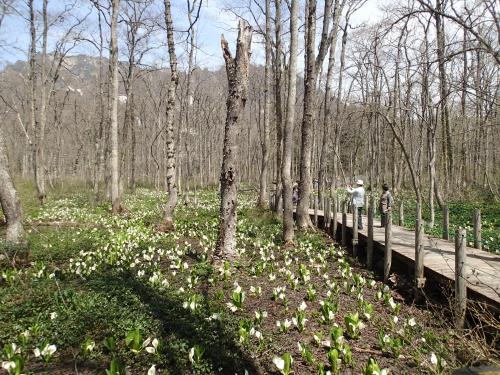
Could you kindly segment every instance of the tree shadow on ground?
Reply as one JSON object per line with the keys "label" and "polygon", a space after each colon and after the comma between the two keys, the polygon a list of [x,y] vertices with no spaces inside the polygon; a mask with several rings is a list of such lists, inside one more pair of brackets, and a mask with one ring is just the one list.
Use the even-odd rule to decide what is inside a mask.
{"label": "tree shadow on ground", "polygon": [[157,336],[164,344],[165,361],[160,366],[172,374],[189,374],[193,373],[187,354],[190,348],[197,345],[204,349],[203,360],[210,365],[211,369],[210,373],[225,374],[245,374],[245,369],[250,374],[263,374],[262,368],[250,358],[248,353],[243,352],[237,343],[238,338],[236,334],[238,327],[237,322],[228,326],[216,320],[208,321],[209,313],[208,306],[203,305],[194,312],[182,307],[183,301],[172,292],[160,292],[152,287],[138,280],[130,273],[117,274],[113,272],[102,276],[103,280],[92,287],[112,296],[116,294],[118,298],[124,287],[136,295],[154,319],[160,323],[160,332],[157,332]]}

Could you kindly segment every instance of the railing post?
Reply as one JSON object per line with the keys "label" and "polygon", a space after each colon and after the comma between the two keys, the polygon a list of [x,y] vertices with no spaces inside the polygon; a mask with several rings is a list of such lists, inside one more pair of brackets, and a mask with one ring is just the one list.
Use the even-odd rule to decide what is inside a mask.
{"label": "railing post", "polygon": [[367,252],[367,265],[368,269],[372,269],[373,263],[373,230],[374,208],[374,200],[373,195],[370,200],[370,203],[368,207],[368,229]]}
{"label": "railing post", "polygon": [[416,220],[415,235],[415,284],[418,290],[425,286],[424,269],[424,246],[423,242],[424,226],[424,221],[421,219]]}
{"label": "railing post", "polygon": [[325,216],[325,212],[327,209],[327,201],[329,198],[325,195],[323,195],[323,208],[324,214]]}
{"label": "railing post", "polygon": [[482,249],[481,227],[481,213],[480,209],[476,209],[474,213],[474,227],[473,225],[474,231],[474,247],[477,249]]}
{"label": "railing post", "polygon": [[319,203],[317,195],[316,194],[313,196],[314,210],[314,224],[317,228],[318,224],[318,203]]}
{"label": "railing post", "polygon": [[357,256],[358,246],[358,213],[357,215],[358,208],[354,203],[352,206],[352,214],[353,220],[352,218],[353,232],[352,242],[353,252],[353,256],[355,257]]}
{"label": "railing post", "polygon": [[338,201],[338,196],[336,192],[335,191],[332,201],[333,206],[332,213],[333,218],[332,233],[334,238],[336,238],[336,234],[338,225],[337,220],[337,213],[340,207],[339,208]]}
{"label": "railing post", "polygon": [[341,245],[345,247],[347,244],[347,219],[346,204],[345,201],[342,207],[342,219],[341,238]]}
{"label": "railing post", "polygon": [[389,209],[386,214],[387,221],[385,227],[385,244],[384,265],[384,281],[386,284],[389,278],[392,261],[392,213]]}
{"label": "railing post", "polygon": [[330,219],[331,213],[331,201],[329,197],[325,198],[325,202],[324,219],[324,227],[328,232],[328,230],[330,227],[330,223],[331,217]]}
{"label": "railing post", "polygon": [[443,208],[443,233],[442,235],[443,239],[448,240],[449,240],[449,210],[447,205],[446,204]]}
{"label": "railing post", "polygon": [[421,207],[419,203],[417,203],[416,208],[415,238],[415,284],[417,291],[425,286],[424,269],[424,246],[423,242],[424,224],[422,217]]}
{"label": "railing post", "polygon": [[404,227],[404,210],[403,201],[401,200],[399,208],[399,226]]}
{"label": "railing post", "polygon": [[455,313],[456,321],[456,325],[459,329],[464,327],[466,307],[466,277],[465,273],[466,265],[466,256],[465,252],[466,244],[466,232],[464,228],[459,228],[456,230],[455,241],[455,287],[456,309]]}

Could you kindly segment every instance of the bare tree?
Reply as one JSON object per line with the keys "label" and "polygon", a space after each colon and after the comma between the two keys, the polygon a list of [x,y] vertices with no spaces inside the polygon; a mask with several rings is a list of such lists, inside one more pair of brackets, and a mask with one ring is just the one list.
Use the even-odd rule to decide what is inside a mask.
{"label": "bare tree", "polygon": [[250,52],[252,36],[252,29],[246,21],[240,19],[235,58],[233,58],[229,48],[228,43],[222,34],[221,41],[221,46],[226,65],[226,70],[228,81],[227,113],[226,117],[222,167],[220,178],[221,185],[220,190],[221,197],[219,219],[218,237],[214,256],[216,260],[222,257],[235,258],[237,213],[237,184],[238,172],[236,164],[237,159],[236,150],[236,141],[238,130],[238,126],[241,121],[241,117],[246,104],[248,87],[248,79],[250,64]]}
{"label": "bare tree", "polygon": [[260,185],[259,196],[257,205],[261,208],[266,207],[267,193],[267,186],[269,157],[270,129],[271,103],[271,19],[270,0],[265,0],[265,31],[264,35],[265,41],[265,66],[264,89],[265,100],[264,109],[264,116],[263,135],[261,143],[262,151],[260,178]]}
{"label": "bare tree", "polygon": [[282,25],[281,8],[282,0],[275,0],[275,18],[274,22],[275,28],[275,42],[274,65],[274,78],[275,82],[274,86],[275,102],[275,108],[276,144],[276,195],[275,210],[278,214],[282,213],[283,206],[282,199],[282,178],[281,174],[282,170],[282,163],[283,149],[282,145],[283,139],[283,119],[282,96],[282,91],[285,81],[283,80],[282,43],[281,29]]}
{"label": "bare tree", "polygon": [[281,173],[283,189],[283,239],[285,243],[291,243],[294,239],[293,204],[292,200],[293,188],[293,184],[291,172],[293,152],[293,134],[295,115],[295,105],[296,101],[298,38],[298,24],[299,0],[291,0],[290,28],[290,55],[288,71],[288,93],[286,105],[286,117],[283,132],[283,150],[282,169]]}
{"label": "bare tree", "polygon": [[[333,26],[333,35],[330,48],[324,97],[323,133],[322,135],[321,150],[319,160],[319,167],[318,186],[319,200],[321,201],[323,197],[323,191],[325,187],[327,171],[327,142],[329,138],[329,129],[332,118],[332,103],[334,98],[332,94],[332,85],[336,56],[336,47],[339,27],[339,23],[346,0],[336,0],[334,5]],[[338,75],[342,75],[341,71]],[[339,83],[341,80],[339,77]]]}
{"label": "bare tree", "polygon": [[305,65],[304,90],[304,103],[301,138],[300,178],[299,187],[300,195],[297,207],[297,225],[302,229],[312,226],[309,214],[309,198],[311,187],[311,164],[313,140],[312,133],[315,115],[314,107],[316,99],[316,83],[319,72],[333,37],[333,30],[329,31],[332,14],[332,6],[333,0],[325,0],[324,9],[323,24],[319,46],[318,55],[316,56],[315,50],[317,0],[307,0],[307,9]]}
{"label": "bare tree", "polygon": [[[6,240],[8,244],[20,245],[25,243],[26,239],[22,219],[22,213],[20,201],[17,195],[17,192],[13,183],[10,172],[9,163],[5,141],[4,129],[4,123],[0,128],[0,204],[7,223]],[[6,13],[12,5],[12,1],[8,1],[0,3],[0,27],[2,26],[2,22]],[[19,119],[19,113],[17,113]]]}
{"label": "bare tree", "polygon": [[164,209],[163,218],[163,230],[169,230],[173,229],[173,215],[177,202],[178,196],[176,178],[176,151],[174,133],[174,119],[176,103],[176,94],[177,86],[179,81],[177,69],[177,59],[175,51],[174,32],[171,10],[170,0],[164,0],[165,12],[165,20],[167,31],[168,50],[170,63],[170,81],[167,98],[166,111],[166,146],[167,170],[166,177],[167,183],[168,199]]}
{"label": "bare tree", "polygon": [[9,172],[9,165],[2,126],[0,128],[0,201],[2,209],[6,219],[7,224],[6,239],[7,243],[11,243],[17,245],[25,243],[25,234],[22,222],[22,214],[20,202]]}
{"label": "bare tree", "polygon": [[112,0],[111,28],[110,49],[110,72],[109,76],[110,84],[110,128],[111,150],[111,156],[110,160],[111,168],[111,191],[112,213],[118,213],[122,210],[121,201],[121,193],[119,183],[120,174],[118,134],[118,47],[117,38],[118,16],[120,9],[120,0]]}

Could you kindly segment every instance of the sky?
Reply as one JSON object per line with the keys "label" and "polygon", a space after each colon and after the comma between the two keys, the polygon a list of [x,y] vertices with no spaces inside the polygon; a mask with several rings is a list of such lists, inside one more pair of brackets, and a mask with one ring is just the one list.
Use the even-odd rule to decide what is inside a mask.
{"label": "sky", "polygon": [[[235,47],[238,19],[235,13],[242,14],[243,10],[235,5],[246,4],[249,0],[204,0],[197,25],[197,39],[196,63],[200,68],[217,69],[224,63],[220,49],[220,37],[223,33],[233,51]],[[0,66],[20,60],[26,60],[27,53],[29,46],[29,32],[28,23],[20,16],[28,14],[24,0],[19,0],[16,10],[19,15],[10,15],[6,16],[0,30]],[[382,12],[379,8],[385,0],[367,0],[363,7],[356,12],[351,21],[355,25],[372,23],[380,19]],[[186,0],[172,0],[172,7],[174,27],[179,31],[186,29],[187,21]],[[165,46],[159,46],[148,55],[149,63],[164,66],[168,65],[167,52]],[[253,39],[252,57],[253,63],[261,64],[264,60],[264,50],[258,46],[263,42],[256,34]],[[78,5],[70,13],[75,16],[84,15],[90,8],[90,2],[86,0],[76,0]],[[96,54],[96,50],[92,48],[90,44],[86,43],[72,50],[72,54]],[[62,0],[49,0],[49,12],[53,14],[61,11]],[[181,66],[186,62],[185,43],[178,42],[177,49]],[[49,38],[55,39],[64,32],[56,27],[51,29]],[[96,28],[90,25],[85,31],[90,38],[96,32]],[[159,32],[156,38],[158,44],[164,43],[164,32]],[[180,32],[176,34],[177,42],[186,38],[185,34]],[[36,7],[41,10],[41,0],[35,0]],[[303,43],[302,38],[299,37],[299,45]],[[250,21],[251,17],[247,12],[246,16]],[[164,2],[159,1],[158,7]]]}

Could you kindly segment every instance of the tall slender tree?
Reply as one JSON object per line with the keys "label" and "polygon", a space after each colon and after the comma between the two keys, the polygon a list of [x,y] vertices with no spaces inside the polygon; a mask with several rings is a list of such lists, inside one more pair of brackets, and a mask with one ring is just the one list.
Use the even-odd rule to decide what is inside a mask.
{"label": "tall slender tree", "polygon": [[111,168],[111,191],[112,213],[118,213],[122,210],[121,201],[121,193],[119,183],[120,172],[119,155],[118,128],[118,42],[117,38],[118,16],[120,9],[120,0],[112,0],[111,7],[111,22],[110,26],[111,30],[110,45],[110,62],[109,60],[110,72],[109,78],[110,84],[110,126],[111,156],[110,160]]}
{"label": "tall slender tree", "polygon": [[282,96],[282,85],[284,84],[283,77],[282,46],[281,25],[282,21],[281,12],[281,0],[275,0],[275,23],[275,42],[274,65],[274,74],[275,116],[276,138],[276,179],[277,183],[276,188],[276,200],[274,210],[281,215],[283,206],[282,201],[282,180],[281,176],[282,166],[282,159],[283,149],[282,145],[283,139],[283,119]]}
{"label": "tall slender tree", "polygon": [[165,13],[164,13],[167,32],[167,40],[170,65],[170,82],[168,92],[166,110],[166,142],[167,172],[166,177],[167,183],[168,199],[164,209],[163,220],[163,230],[169,230],[173,229],[173,214],[177,204],[178,196],[176,177],[176,148],[174,134],[174,120],[176,104],[176,92],[179,80],[177,68],[177,59],[175,50],[174,31],[171,9],[171,4],[170,0],[164,0]]}
{"label": "tall slender tree", "polygon": [[265,96],[263,134],[261,143],[262,145],[262,153],[260,177],[260,186],[258,204],[259,208],[264,208],[266,204],[268,185],[267,187],[268,177],[269,156],[270,134],[271,99],[272,92],[271,94],[271,19],[270,0],[265,0],[265,31],[264,35],[265,41],[265,61],[264,94]]}
{"label": "tall slender tree", "polygon": [[326,186],[327,164],[327,141],[330,139],[329,134],[329,130],[332,119],[332,115],[331,111],[334,98],[332,94],[332,85],[336,56],[336,47],[339,28],[339,22],[346,0],[335,0],[333,20],[333,35],[329,52],[328,64],[324,98],[323,130],[319,164],[318,189],[320,201],[322,201],[323,196],[323,192]]}
{"label": "tall slender tree", "polygon": [[333,0],[325,0],[324,5],[324,11],[321,37],[319,45],[318,54],[315,53],[317,0],[307,0],[307,8],[305,40],[306,47],[305,56],[304,99],[301,135],[300,176],[299,189],[299,201],[297,207],[297,224],[302,230],[313,225],[309,215],[309,197],[311,189],[311,164],[313,140],[313,128],[315,115],[316,89],[317,77],[333,37],[333,30],[329,31],[332,14],[332,6]]}
{"label": "tall slender tree", "polygon": [[283,239],[285,243],[291,243],[294,239],[293,204],[292,198],[293,190],[293,184],[291,171],[293,154],[293,133],[295,117],[295,111],[297,76],[298,35],[298,24],[299,0],[291,0],[290,28],[290,55],[288,71],[288,93],[286,105],[286,117],[283,130],[283,150],[282,169],[281,173],[283,189]]}

